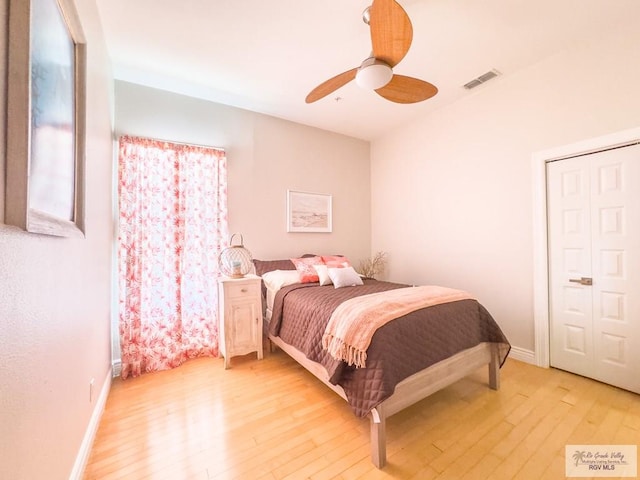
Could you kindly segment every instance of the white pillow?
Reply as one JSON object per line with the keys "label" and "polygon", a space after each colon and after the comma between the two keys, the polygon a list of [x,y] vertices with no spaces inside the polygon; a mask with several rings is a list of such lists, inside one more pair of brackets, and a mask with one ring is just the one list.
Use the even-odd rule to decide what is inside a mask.
{"label": "white pillow", "polygon": [[330,285],[332,282],[328,274],[328,267],[325,265],[313,265],[313,266],[317,273],[319,278],[319,282],[321,286]]}
{"label": "white pillow", "polygon": [[299,272],[296,270],[272,270],[274,271],[267,272],[261,275],[267,289],[275,292],[285,286],[291,285],[296,283],[300,283]]}
{"label": "white pillow", "polygon": [[328,275],[333,283],[335,288],[340,288],[344,287],[351,286],[363,285],[363,280],[354,269],[353,267],[346,267],[342,268],[328,268]]}

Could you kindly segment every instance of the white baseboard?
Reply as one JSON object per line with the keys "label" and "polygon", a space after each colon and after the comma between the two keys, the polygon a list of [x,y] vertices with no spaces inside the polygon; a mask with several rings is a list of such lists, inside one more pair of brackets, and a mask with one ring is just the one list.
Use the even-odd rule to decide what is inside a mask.
{"label": "white baseboard", "polygon": [[92,447],[106,403],[108,395],[110,390],[112,378],[112,368],[110,368],[105,379],[94,409],[87,428],[79,451],[71,473],[69,479],[72,480],[81,480],[88,460],[91,452]]}
{"label": "white baseboard", "polygon": [[518,347],[512,346],[511,351],[510,349],[509,357],[514,359],[520,361],[534,365],[536,365],[535,356],[535,352],[525,349]]}

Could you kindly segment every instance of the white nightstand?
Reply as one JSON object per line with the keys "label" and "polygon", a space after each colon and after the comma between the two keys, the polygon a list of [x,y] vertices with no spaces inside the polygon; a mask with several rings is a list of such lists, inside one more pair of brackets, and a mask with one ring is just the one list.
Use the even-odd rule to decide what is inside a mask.
{"label": "white nightstand", "polygon": [[247,354],[255,351],[259,360],[263,358],[262,333],[261,277],[253,275],[248,275],[241,278],[234,278],[224,277],[219,280],[219,347],[220,353],[224,358],[224,369],[230,368],[230,357]]}

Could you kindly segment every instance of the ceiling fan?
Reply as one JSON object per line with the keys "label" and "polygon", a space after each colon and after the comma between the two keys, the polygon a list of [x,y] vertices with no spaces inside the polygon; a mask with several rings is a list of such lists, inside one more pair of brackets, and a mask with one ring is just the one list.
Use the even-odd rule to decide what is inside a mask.
{"label": "ceiling fan", "polygon": [[393,102],[405,104],[414,103],[426,100],[435,95],[438,91],[437,87],[425,81],[411,77],[394,74],[392,69],[402,60],[408,51],[412,42],[413,30],[411,22],[404,9],[394,0],[373,0],[372,5],[363,12],[363,19],[370,27],[372,46],[372,52],[369,58],[365,59],[360,66],[342,73],[320,84],[309,93],[305,99],[306,103],[312,103],[325,97],[354,79],[361,87],[373,90],[384,98]]}

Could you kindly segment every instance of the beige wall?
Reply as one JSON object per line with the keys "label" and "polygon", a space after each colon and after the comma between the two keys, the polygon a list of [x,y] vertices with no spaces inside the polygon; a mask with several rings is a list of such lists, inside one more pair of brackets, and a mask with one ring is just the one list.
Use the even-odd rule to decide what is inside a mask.
{"label": "beige wall", "polygon": [[[246,246],[257,259],[285,258],[306,253],[343,253],[356,261],[370,254],[370,192],[369,143],[348,137],[264,115],[143,86],[116,81],[116,130],[118,134],[127,134],[222,147],[226,149],[228,161],[228,204],[230,232],[242,232]],[[287,189],[331,194],[333,203],[333,233],[286,233],[286,193]]]}
{"label": "beige wall", "polygon": [[566,51],[515,75],[494,80],[471,93],[467,98],[372,142],[372,249],[390,251],[390,279],[420,283],[435,283],[464,288],[476,294],[495,317],[514,346],[530,351],[534,350],[533,296],[533,256],[532,153],[542,150],[626,129],[640,126],[640,64],[629,60],[637,56],[640,43],[640,29],[630,29]]}
{"label": "beige wall", "polygon": [[[110,255],[113,230],[111,207],[112,136],[111,129],[112,81],[94,0],[76,0],[88,44],[87,152],[86,183],[86,239],[67,239],[28,234],[0,223],[0,479],[62,479],[69,478],[96,405],[97,397],[108,378],[110,363],[109,347],[111,259]],[[7,0],[0,0],[1,55],[0,70],[0,110],[5,111]],[[89,380],[95,378],[94,398],[89,402]],[[4,117],[2,120],[0,142],[4,153]],[[0,168],[0,185],[4,185],[4,160]],[[4,192],[0,197],[0,212],[4,211]]]}

